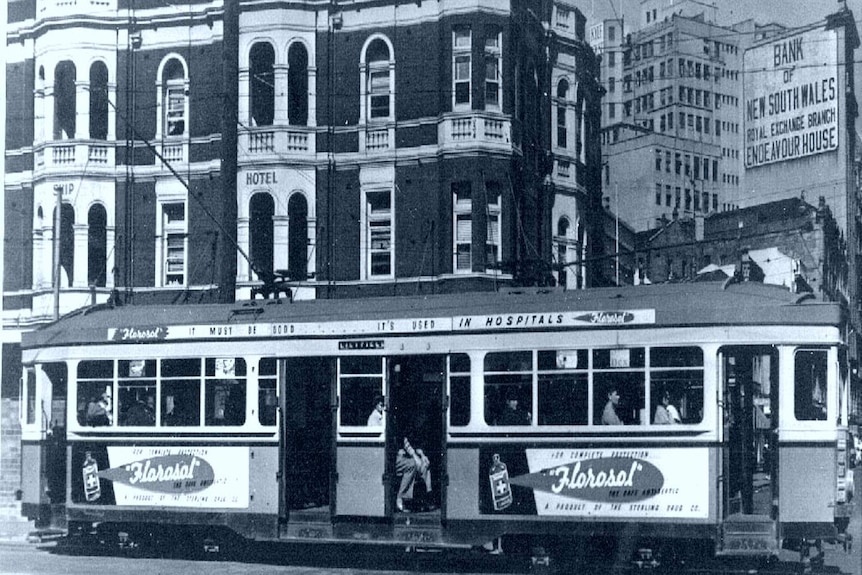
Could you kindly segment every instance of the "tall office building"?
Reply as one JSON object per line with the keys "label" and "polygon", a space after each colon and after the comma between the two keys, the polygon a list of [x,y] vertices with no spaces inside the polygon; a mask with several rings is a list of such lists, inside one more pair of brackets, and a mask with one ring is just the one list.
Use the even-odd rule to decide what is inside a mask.
{"label": "tall office building", "polygon": [[[641,26],[627,35],[623,45],[622,112],[617,120],[609,118],[602,130],[603,158],[603,191],[614,211],[637,231],[651,229],[675,217],[696,217],[733,208],[739,203],[742,167],[740,154],[743,138],[741,122],[742,80],[742,53],[748,45],[776,31],[777,26],[760,27],[750,20],[731,26],[719,26],[714,21],[715,9],[698,2],[663,0],[642,0],[641,5]],[[610,59],[602,59],[602,67],[610,69]]]}

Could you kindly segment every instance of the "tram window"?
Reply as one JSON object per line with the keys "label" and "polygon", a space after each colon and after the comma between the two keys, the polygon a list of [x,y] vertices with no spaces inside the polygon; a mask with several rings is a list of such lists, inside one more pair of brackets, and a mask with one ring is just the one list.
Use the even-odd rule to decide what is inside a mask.
{"label": "tram window", "polygon": [[198,426],[200,422],[200,404],[201,358],[188,359],[163,360],[161,364],[161,426]]}
{"label": "tram window", "polygon": [[258,412],[259,421],[262,425],[271,426],[276,424],[277,398],[277,360],[273,358],[265,358],[260,360],[259,369]]}
{"label": "tram window", "polygon": [[366,426],[369,421],[369,416],[375,407],[375,398],[383,395],[383,358],[375,356],[357,356],[353,357],[344,357],[339,359],[340,383],[340,426]]}
{"label": "tram window", "polygon": [[340,373],[345,374],[365,375],[372,374],[378,374],[382,375],[382,358],[375,356],[356,356],[354,357],[346,357],[340,358]]}
{"label": "tram window", "polygon": [[704,363],[702,349],[698,347],[654,347],[650,349],[650,366],[654,368],[657,367],[702,367]]}
{"label": "tram window", "polygon": [[651,422],[658,425],[683,423],[690,424],[698,423],[702,420],[704,403],[703,390],[703,350],[698,347],[652,347],[650,351],[650,406]]}
{"label": "tram window", "polygon": [[119,418],[118,422],[120,426],[155,426],[156,398],[156,364],[155,360],[119,360],[118,365],[118,406]]}
{"label": "tram window", "polygon": [[[645,379],[644,372],[628,371],[617,371],[613,372],[594,372],[593,385],[594,425],[637,425],[641,423],[646,423],[645,404]],[[618,423],[604,415],[606,411],[617,414]],[[618,398],[612,398],[613,391],[617,394]]]}
{"label": "tram window", "polygon": [[827,354],[825,350],[797,350],[795,356],[795,387],[794,410],[796,419],[801,421],[826,420],[827,416]]}
{"label": "tram window", "polygon": [[586,370],[588,367],[588,350],[581,349],[579,350],[540,350],[538,353],[538,368],[541,371],[558,370],[564,369],[569,370]]}
{"label": "tram window", "polygon": [[26,388],[26,403],[25,424],[32,424],[36,423],[36,382],[35,371],[32,369],[28,369],[26,373],[26,378],[25,382]]}
{"label": "tram window", "polygon": [[538,381],[538,425],[586,425],[588,421],[588,377],[586,373],[573,373],[571,374],[540,374]]}
{"label": "tram window", "polygon": [[704,403],[703,376],[703,370],[672,370],[670,371],[652,371],[650,377],[650,410],[652,424],[693,424],[698,423],[702,420]]}
{"label": "tram window", "polygon": [[488,353],[485,357],[484,367],[486,372],[507,372],[532,371],[532,351],[522,351],[520,352],[504,352]]}
{"label": "tram window", "polygon": [[645,348],[612,348],[610,349],[597,349],[593,351],[593,369],[618,369],[641,368],[645,367]]}
{"label": "tram window", "polygon": [[470,357],[466,354],[452,354],[449,358],[449,394],[450,398],[449,413],[450,426],[465,426],[469,424],[470,418],[470,381]]}
{"label": "tram window", "polygon": [[532,425],[533,399],[533,355],[531,351],[509,352],[488,353],[485,358],[484,412],[486,423],[490,425]]}
{"label": "tram window", "polygon": [[241,358],[206,358],[205,363],[205,417],[204,421],[206,426],[240,426],[245,423],[246,411],[246,367],[245,360]]}
{"label": "tram window", "polygon": [[94,361],[83,361],[78,364],[77,375],[77,395],[76,402],[77,420],[79,425],[92,426],[103,426],[112,424],[113,399],[114,363],[111,359]]}

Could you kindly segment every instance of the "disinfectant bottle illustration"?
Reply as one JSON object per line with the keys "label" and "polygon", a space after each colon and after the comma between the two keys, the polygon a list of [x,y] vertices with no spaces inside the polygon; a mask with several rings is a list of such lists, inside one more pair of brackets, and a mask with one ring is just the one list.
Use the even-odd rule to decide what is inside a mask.
{"label": "disinfectant bottle illustration", "polygon": [[85,499],[89,502],[95,501],[99,499],[101,495],[100,482],[98,475],[99,470],[97,464],[90,451],[86,451],[82,469],[84,487]]}
{"label": "disinfectant bottle illustration", "polygon": [[493,454],[493,462],[489,472],[489,476],[494,510],[499,511],[505,509],[512,504],[513,499],[507,467],[505,463],[501,462],[499,454]]}

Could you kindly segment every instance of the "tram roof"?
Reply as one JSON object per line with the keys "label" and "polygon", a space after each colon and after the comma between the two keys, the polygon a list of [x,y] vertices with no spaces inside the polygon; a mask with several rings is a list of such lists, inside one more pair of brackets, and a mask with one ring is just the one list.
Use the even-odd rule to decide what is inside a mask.
{"label": "tram roof", "polygon": [[[840,304],[819,301],[809,294],[795,294],[783,287],[757,283],[695,282],[688,283],[614,287],[570,291],[525,289],[487,292],[353,299],[325,299],[277,303],[273,300],[240,301],[232,304],[188,304],[109,307],[102,305],[73,312],[53,323],[22,335],[22,348],[109,343],[108,330],[193,326],[242,326],[250,324],[321,324],[356,321],[417,320],[441,318],[530,316],[534,314],[607,313],[647,310],[654,319],[646,327],[729,325],[784,325],[839,326],[844,319]],[[331,336],[339,335],[338,327],[332,327]],[[537,324],[530,324],[527,328],[542,329]],[[130,343],[141,343],[141,339],[133,339]],[[355,331],[343,335],[356,335]]]}

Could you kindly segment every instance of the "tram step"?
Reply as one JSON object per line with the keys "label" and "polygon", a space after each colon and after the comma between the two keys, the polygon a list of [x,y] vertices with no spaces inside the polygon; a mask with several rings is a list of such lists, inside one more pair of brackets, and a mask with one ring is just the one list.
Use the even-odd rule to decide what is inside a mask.
{"label": "tram step", "polygon": [[410,513],[398,513],[393,515],[393,525],[398,526],[425,527],[439,527],[441,519],[439,511],[432,512]]}
{"label": "tram step", "polygon": [[772,555],[778,553],[778,541],[775,523],[769,516],[751,515],[730,516],[721,526],[721,539],[717,555],[728,556]]}

